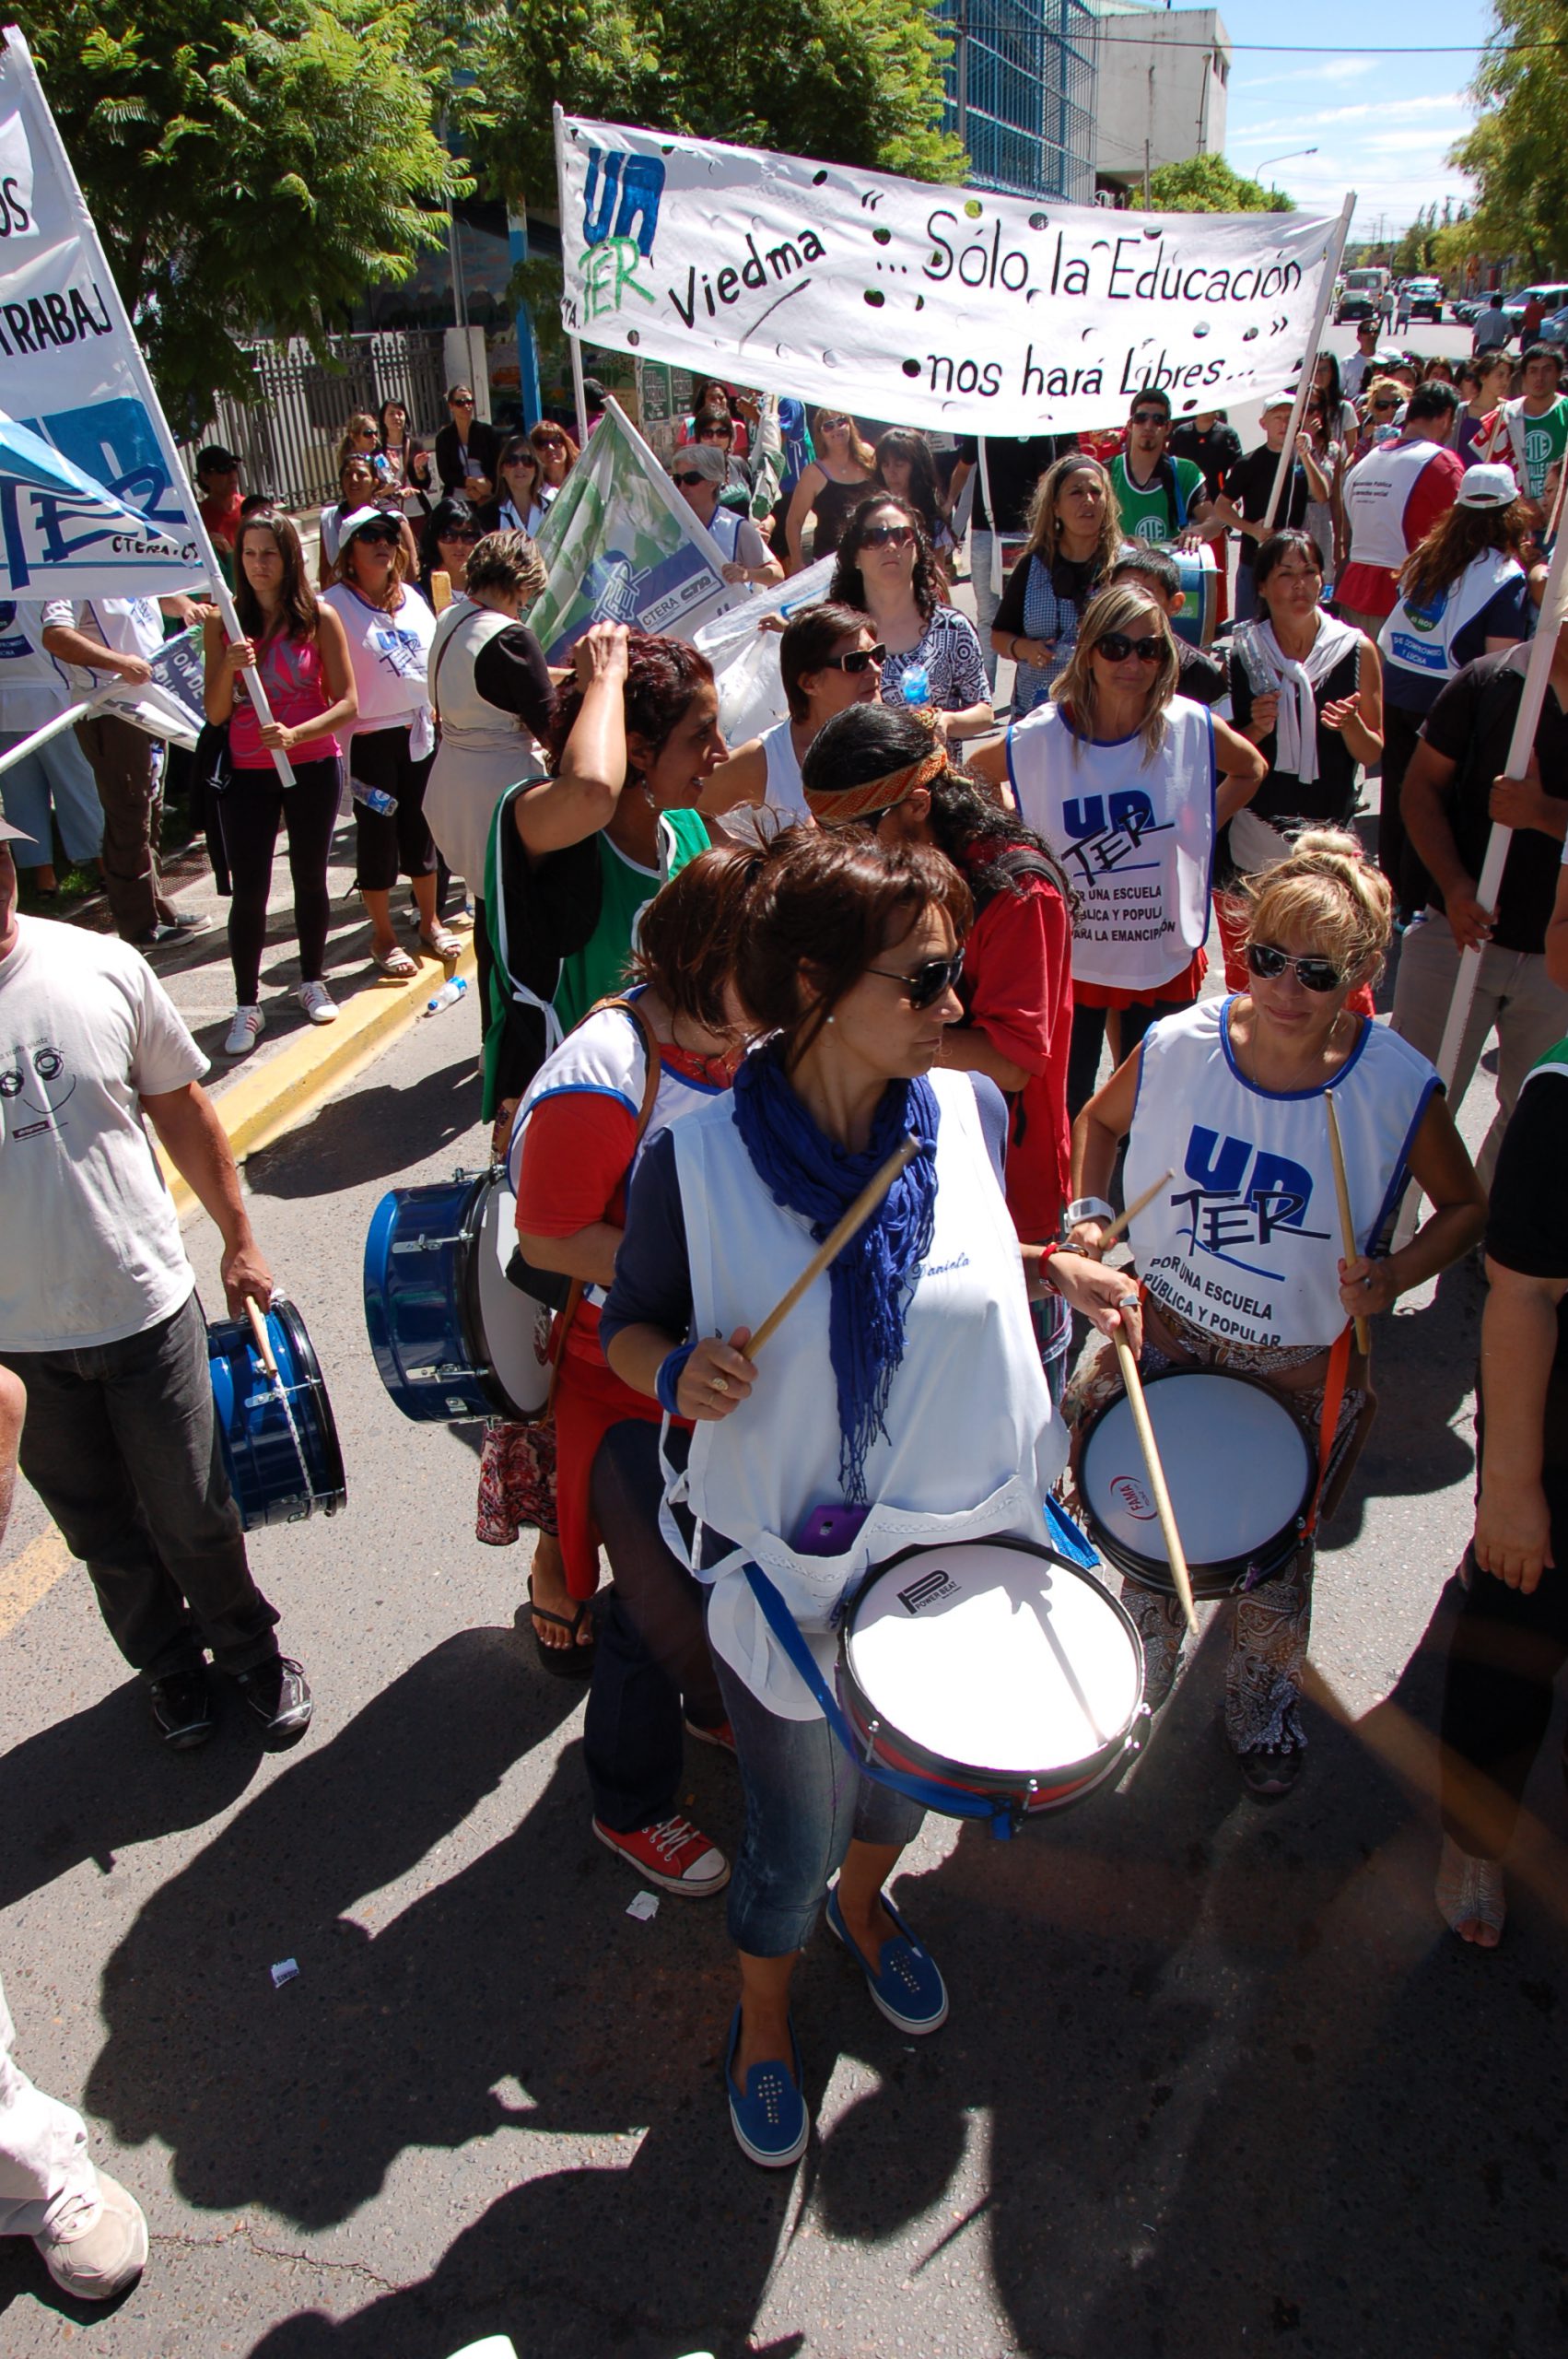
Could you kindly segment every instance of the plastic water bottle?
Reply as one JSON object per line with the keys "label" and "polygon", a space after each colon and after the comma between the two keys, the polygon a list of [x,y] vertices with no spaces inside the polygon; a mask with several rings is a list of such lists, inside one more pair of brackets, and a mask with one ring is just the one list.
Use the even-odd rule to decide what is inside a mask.
{"label": "plastic water bottle", "polygon": [[927,705],[930,698],[930,681],[929,668],[924,663],[908,666],[903,674],[900,684],[900,694],[905,703],[911,707]]}
{"label": "plastic water bottle", "polygon": [[390,817],[398,808],[397,797],[383,790],[368,785],[356,779],[351,780],[353,799],[373,813]]}
{"label": "plastic water bottle", "polygon": [[468,989],[466,978],[454,976],[448,979],[427,1002],[424,1014],[426,1017],[432,1016],[461,1000]]}

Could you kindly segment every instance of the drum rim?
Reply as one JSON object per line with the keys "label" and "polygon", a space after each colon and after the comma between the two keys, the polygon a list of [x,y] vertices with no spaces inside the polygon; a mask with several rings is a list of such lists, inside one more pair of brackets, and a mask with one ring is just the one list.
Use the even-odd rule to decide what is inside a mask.
{"label": "drum rim", "polygon": [[322,1459],[324,1485],[321,1496],[310,1494],[310,1512],[333,1513],[346,1503],[345,1469],[335,1418],[319,1360],[300,1310],[291,1298],[280,1293],[275,1297],[268,1314],[270,1321],[275,1317],[319,1412],[315,1437]]}
{"label": "drum rim", "polygon": [[[1258,1573],[1253,1586],[1276,1577],[1297,1549],[1316,1480],[1316,1468],[1305,1432],[1267,1381],[1246,1371],[1203,1367],[1169,1367],[1143,1377],[1145,1395],[1163,1382],[1199,1376],[1246,1386],[1264,1394],[1290,1422],[1303,1444],[1305,1470],[1302,1495],[1290,1514],[1266,1541],[1246,1555],[1188,1561],[1195,1596],[1218,1597],[1243,1588],[1250,1569],[1261,1564],[1269,1568]],[[1084,1489],[1085,1461],[1090,1442],[1099,1425],[1128,1398],[1123,1391],[1101,1404],[1084,1423],[1075,1453],[1077,1493],[1094,1543],[1119,1570],[1146,1588],[1175,1594],[1175,1586],[1168,1559],[1148,1556],[1107,1532]]]}
{"label": "drum rim", "polygon": [[492,1166],[475,1178],[464,1199],[461,1224],[471,1238],[462,1257],[457,1295],[464,1344],[469,1355],[472,1378],[490,1405],[491,1414],[509,1422],[527,1421],[511,1399],[489,1358],[485,1337],[478,1261],[484,1243],[484,1213],[491,1189],[502,1183],[503,1167]]}
{"label": "drum rim", "polygon": [[[490,1356],[483,1322],[483,1301],[480,1273],[482,1265],[480,1257],[485,1242],[485,1214],[489,1201],[487,1193],[479,1210],[474,1232],[475,1249],[469,1253],[465,1265],[465,1282],[468,1271],[473,1273],[473,1316],[475,1336],[485,1348],[476,1356],[486,1371],[498,1405],[496,1413],[509,1422],[530,1425],[538,1423],[544,1413],[542,1409],[528,1410],[519,1405],[509,1393],[498,1369]],[[507,1186],[507,1165],[497,1163],[475,1185],[488,1189]],[[486,1379],[477,1378],[482,1386]]]}
{"label": "drum rim", "polygon": [[[957,1790],[1012,1799],[1026,1793],[1027,1784],[1087,1786],[1098,1780],[1078,1775],[1109,1767],[1129,1749],[1143,1709],[1144,1654],[1137,1626],[1124,1604],[1089,1568],[1074,1565],[1057,1550],[1012,1535],[977,1534],[952,1544],[996,1546],[1041,1559],[1091,1584],[1125,1628],[1138,1669],[1138,1693],[1122,1731],[1078,1760],[1040,1770],[1001,1770],[954,1762],[954,1757],[934,1752],[873,1707],[852,1670],[848,1653],[856,1612],[874,1581],[911,1557],[931,1553],[931,1543],[913,1543],[867,1569],[856,1584],[845,1606],[838,1632],[837,1667],[841,1696],[852,1725],[851,1699],[889,1733],[927,1775]],[[961,1768],[969,1783],[961,1783],[952,1773]]]}

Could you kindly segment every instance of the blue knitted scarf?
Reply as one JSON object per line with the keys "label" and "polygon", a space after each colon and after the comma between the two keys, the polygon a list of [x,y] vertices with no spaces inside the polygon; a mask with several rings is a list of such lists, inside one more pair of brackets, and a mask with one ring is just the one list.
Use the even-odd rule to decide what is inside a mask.
{"label": "blue knitted scarf", "polygon": [[927,1079],[888,1083],[878,1107],[870,1141],[862,1153],[849,1153],[820,1130],[787,1077],[776,1042],[751,1051],[735,1075],[732,1116],[753,1164],[776,1202],[805,1218],[819,1244],[908,1132],[922,1146],[872,1217],[837,1257],[830,1270],[829,1342],[841,1433],[840,1476],[848,1503],[866,1501],[865,1460],[875,1440],[885,1434],[885,1412],[893,1379],[903,1359],[906,1315],[920,1264],[930,1251],[934,1226],[939,1101]]}

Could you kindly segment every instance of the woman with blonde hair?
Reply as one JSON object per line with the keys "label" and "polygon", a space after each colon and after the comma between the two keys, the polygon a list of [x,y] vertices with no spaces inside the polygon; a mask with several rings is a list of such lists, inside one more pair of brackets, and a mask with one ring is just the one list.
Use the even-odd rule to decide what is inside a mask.
{"label": "woman with blonde hair", "polygon": [[[1073,1140],[1072,1249],[1097,1254],[1111,1211],[1106,1198],[1121,1140],[1128,1140],[1124,1184],[1129,1203],[1155,1189],[1129,1231],[1143,1303],[1142,1367],[1149,1376],[1179,1369],[1226,1370],[1261,1381],[1301,1425],[1319,1482],[1301,1543],[1280,1567],[1239,1595],[1226,1681],[1225,1730],[1249,1793],[1269,1800],[1294,1785],[1305,1740],[1299,1711],[1310,1617],[1315,1525],[1340,1496],[1373,1413],[1366,1362],[1352,1346],[1352,1320],[1375,1316],[1460,1257],[1481,1235],[1485,1201],[1431,1063],[1389,1030],[1351,1008],[1352,994],[1377,979],[1393,931],[1389,886],[1347,832],[1307,831],[1282,863],[1240,884],[1248,988],[1229,999],[1208,999],[1155,1025],[1078,1117]],[[1143,1639],[1147,1700],[1158,1708],[1176,1680],[1185,1624],[1174,1594],[1129,1580],[1122,1594]],[[1409,1244],[1387,1257],[1374,1249],[1410,1173],[1431,1201],[1432,1215]],[[1078,1422],[1116,1397],[1120,1375],[1103,1356],[1071,1389]],[[1352,1250],[1342,1252],[1326,1096],[1332,1089],[1354,1226]],[[1223,1479],[1225,1440],[1215,1434],[1214,1474]],[[1280,1501],[1284,1529],[1293,1502]]]}
{"label": "woman with blonde hair", "polygon": [[532,541],[521,531],[499,531],[482,537],[468,556],[462,596],[440,616],[431,645],[428,674],[430,703],[439,724],[439,743],[426,795],[426,816],[439,851],[451,872],[465,879],[474,898],[474,928],[482,1039],[487,1027],[491,962],[483,892],[490,831],[497,804],[509,785],[546,774],[541,743],[548,727],[554,690],[543,649],[520,616],[544,586],[545,568]]}
{"label": "woman with blonde hair", "polygon": [[1073,1020],[1068,1079],[1069,1113],[1074,1116],[1094,1091],[1109,1009],[1119,1010],[1122,1050],[1130,1050],[1157,1017],[1182,1010],[1197,998],[1204,975],[1209,890],[1216,832],[1251,796],[1266,773],[1262,756],[1208,709],[1179,695],[1179,662],[1165,610],[1147,586],[1131,581],[1099,591],[1086,608],[1069,663],[1055,684],[1052,700],[969,757],[969,767],[998,787],[1010,782],[1022,816],[1062,862],[1080,903],[1073,936]]}
{"label": "woman with blonde hair", "polygon": [[[851,514],[876,484],[876,455],[849,414],[824,407],[814,414],[811,433],[817,456],[803,470],[790,501],[786,522],[789,570],[792,573],[837,550]],[[812,534],[811,558],[804,554],[804,537],[809,528]]]}
{"label": "woman with blonde hair", "polygon": [[547,508],[561,490],[580,456],[579,446],[567,430],[553,419],[544,418],[533,427],[528,438],[538,455],[542,478],[538,495],[542,504]]}
{"label": "woman with blonde hair", "polygon": [[1082,612],[1117,562],[1124,539],[1115,492],[1106,468],[1093,456],[1078,452],[1058,459],[1039,480],[1028,516],[1029,541],[1005,583],[990,633],[993,652],[1014,662],[1013,713],[1020,720],[1050,694],[1051,682],[1071,655]]}

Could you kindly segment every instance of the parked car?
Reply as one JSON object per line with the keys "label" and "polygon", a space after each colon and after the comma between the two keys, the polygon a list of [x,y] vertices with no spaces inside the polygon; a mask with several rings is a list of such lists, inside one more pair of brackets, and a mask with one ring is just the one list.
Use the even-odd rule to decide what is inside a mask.
{"label": "parked car", "polygon": [[1568,348],[1568,303],[1562,308],[1550,314],[1542,321],[1538,340]]}
{"label": "parked car", "polygon": [[1443,316],[1444,298],[1440,282],[1435,277],[1419,277],[1410,279],[1404,291],[1404,299],[1400,308],[1406,311],[1411,323],[1423,319],[1441,325]]}
{"label": "parked car", "polygon": [[1524,312],[1532,299],[1539,300],[1548,314],[1553,314],[1568,305],[1568,282],[1551,282],[1531,285],[1508,297],[1504,306],[1504,311],[1513,332],[1517,333],[1521,326]]}

